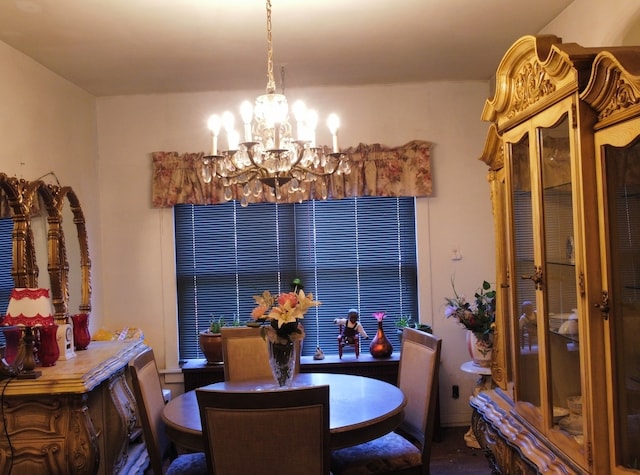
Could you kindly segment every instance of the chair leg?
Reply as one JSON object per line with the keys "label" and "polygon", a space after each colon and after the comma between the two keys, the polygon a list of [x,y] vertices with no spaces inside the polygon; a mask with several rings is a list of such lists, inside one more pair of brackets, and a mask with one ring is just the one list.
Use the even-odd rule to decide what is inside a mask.
{"label": "chair leg", "polygon": [[343,354],[343,348],[341,343],[338,344],[339,359],[341,359]]}
{"label": "chair leg", "polygon": [[355,351],[356,359],[358,359],[359,358],[360,348],[359,342],[356,342],[355,347]]}

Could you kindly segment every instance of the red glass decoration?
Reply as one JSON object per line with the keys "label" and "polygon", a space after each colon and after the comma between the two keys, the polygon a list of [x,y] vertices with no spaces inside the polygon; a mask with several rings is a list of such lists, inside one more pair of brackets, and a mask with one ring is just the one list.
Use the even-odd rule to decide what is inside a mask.
{"label": "red glass decoration", "polygon": [[58,325],[53,324],[39,327],[36,328],[39,334],[38,357],[41,365],[46,367],[55,365],[60,355],[60,352],[57,341],[57,335]]}
{"label": "red glass decoration", "polygon": [[390,342],[384,333],[382,321],[378,321],[378,328],[377,332],[370,345],[370,351],[371,355],[375,358],[386,358],[392,355],[393,348]]}
{"label": "red glass decoration", "polygon": [[73,334],[74,340],[75,350],[84,350],[88,347],[91,340],[91,337],[88,325],[88,321],[89,315],[85,313],[73,315],[71,317],[73,324]]}
{"label": "red glass decoration", "polygon": [[16,359],[18,353],[20,341],[22,338],[22,328],[15,326],[13,327],[4,328],[3,331],[5,337],[6,343],[5,353],[4,357],[8,365],[13,365]]}

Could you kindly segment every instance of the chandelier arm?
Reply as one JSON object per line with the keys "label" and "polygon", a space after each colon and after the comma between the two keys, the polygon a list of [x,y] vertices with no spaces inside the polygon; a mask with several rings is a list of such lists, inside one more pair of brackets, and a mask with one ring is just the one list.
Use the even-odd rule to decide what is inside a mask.
{"label": "chandelier arm", "polygon": [[297,169],[295,170],[301,170],[305,173],[312,175],[317,178],[326,177],[335,174],[335,169],[337,169],[337,167],[332,171],[326,171],[320,172],[300,166],[299,166],[295,168]]}
{"label": "chandelier arm", "polygon": [[264,177],[258,175],[257,170],[242,170],[234,173],[229,174],[225,176],[223,176],[217,173],[215,174],[218,179],[227,180],[233,180],[243,175],[247,176],[247,180],[243,180],[233,184],[236,185],[242,185],[255,179],[260,179]]}

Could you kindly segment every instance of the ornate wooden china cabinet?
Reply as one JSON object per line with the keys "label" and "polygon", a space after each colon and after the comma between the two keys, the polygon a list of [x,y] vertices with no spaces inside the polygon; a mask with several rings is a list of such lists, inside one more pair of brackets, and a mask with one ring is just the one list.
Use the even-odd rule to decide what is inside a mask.
{"label": "ornate wooden china cabinet", "polygon": [[[498,292],[496,346],[491,373],[498,389],[481,392],[472,399],[474,432],[499,473],[586,473],[595,474],[640,473],[640,346],[634,341],[640,330],[640,75],[640,48],[584,48],[575,44],[564,44],[556,36],[526,37],[519,39],[505,55],[497,70],[495,96],[486,103],[481,119],[491,123],[482,158],[489,166],[495,224]],[[523,307],[533,304],[535,320],[524,318]]]}

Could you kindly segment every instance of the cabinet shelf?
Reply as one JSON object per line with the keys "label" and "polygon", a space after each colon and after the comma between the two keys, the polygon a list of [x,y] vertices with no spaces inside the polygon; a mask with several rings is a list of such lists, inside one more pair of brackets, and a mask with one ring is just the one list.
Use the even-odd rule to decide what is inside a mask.
{"label": "cabinet shelf", "polygon": [[[576,265],[574,261],[564,260],[549,260],[545,263],[548,265],[556,266],[571,267],[575,268]],[[534,265],[534,259],[518,259],[518,265],[529,264]]]}

